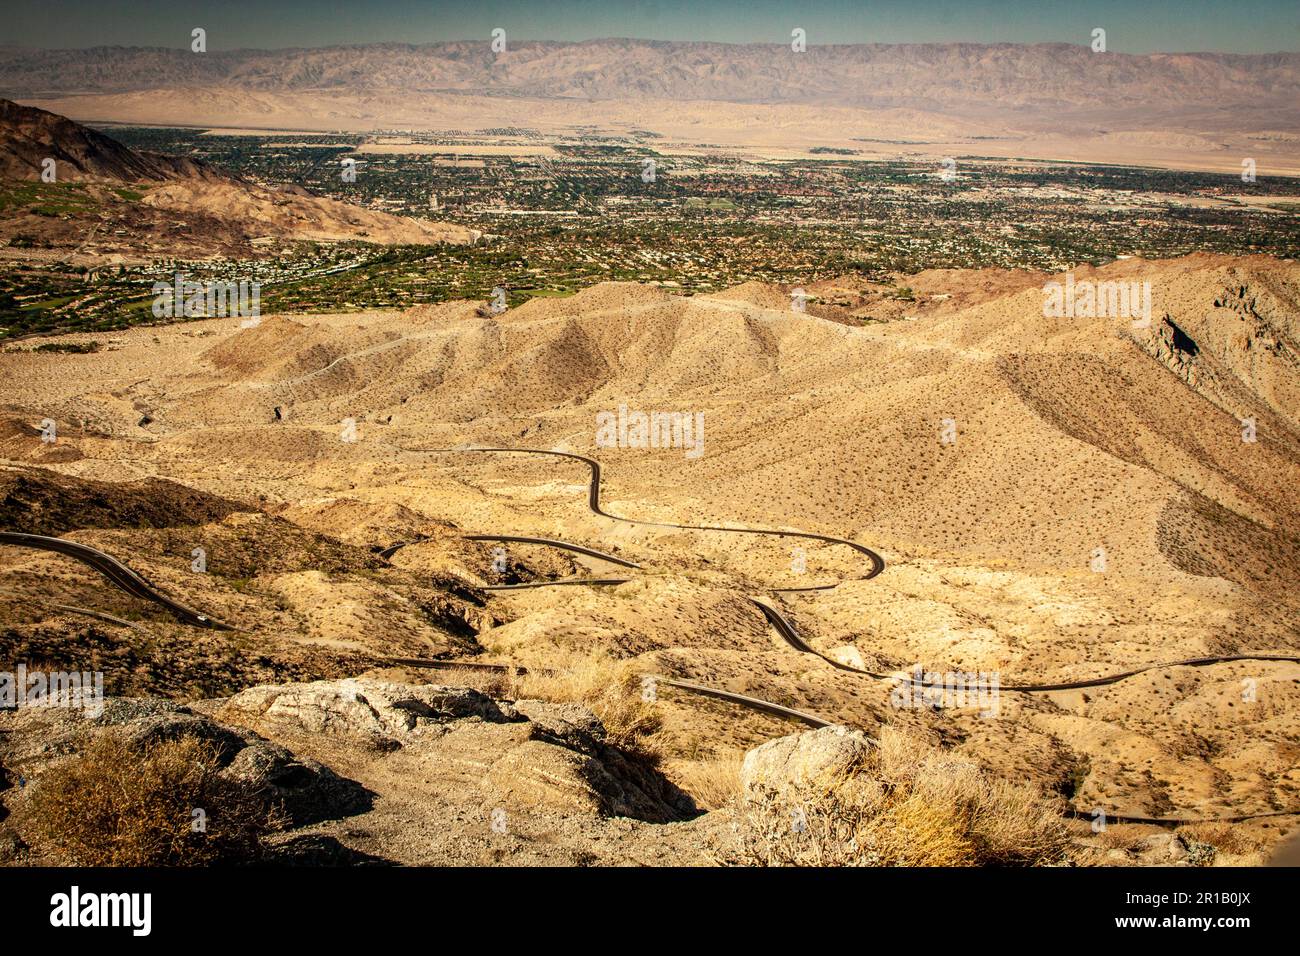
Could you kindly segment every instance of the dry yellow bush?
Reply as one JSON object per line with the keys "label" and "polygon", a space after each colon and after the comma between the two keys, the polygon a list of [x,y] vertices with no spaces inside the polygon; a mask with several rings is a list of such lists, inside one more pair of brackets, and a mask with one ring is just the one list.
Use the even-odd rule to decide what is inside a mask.
{"label": "dry yellow bush", "polygon": [[792,788],[755,787],[735,802],[740,840],[737,863],[776,866],[914,866],[1043,865],[1062,861],[1069,834],[1065,823],[1035,788],[996,779],[972,764],[956,759],[887,727],[862,768],[854,772],[824,777]]}
{"label": "dry yellow bush", "polygon": [[697,805],[706,810],[720,809],[736,800],[741,790],[741,779],[740,772],[744,755],[735,753],[706,760],[674,760],[664,769],[676,785],[691,795]]}
{"label": "dry yellow bush", "polygon": [[1267,846],[1267,842],[1241,825],[1225,822],[1210,822],[1181,827],[1178,832],[1186,840],[1208,844],[1220,852],[1236,856],[1243,856],[1259,852]]}
{"label": "dry yellow bush", "polygon": [[434,679],[442,685],[471,688],[498,699],[537,699],[555,703],[573,703],[588,708],[600,719],[607,732],[607,742],[630,753],[657,759],[659,752],[657,736],[662,728],[662,715],[653,694],[646,694],[645,676],[630,662],[617,661],[600,652],[587,654],[570,652],[556,667],[523,671],[494,671],[471,667],[441,668]]}
{"label": "dry yellow bush", "polygon": [[600,719],[606,730],[609,743],[629,753],[656,760],[659,755],[657,736],[662,729],[663,721],[655,695],[646,692],[645,678],[631,662],[616,661],[601,653],[572,656],[557,668],[514,675],[511,695],[517,699],[533,698],[560,703],[575,703],[587,707]]}
{"label": "dry yellow bush", "polygon": [[432,679],[437,683],[448,686],[471,688],[496,699],[504,699],[510,697],[514,691],[513,677],[510,672],[498,671],[469,667],[440,668]]}
{"label": "dry yellow bush", "polygon": [[[85,866],[180,866],[248,862],[260,858],[262,836],[281,825],[279,815],[250,786],[218,776],[219,767],[212,744],[190,737],[162,741],[138,750],[110,734],[97,738],[84,752],[41,775],[23,815],[22,830],[35,850],[62,863]],[[193,810],[204,810],[204,831],[195,833]]]}

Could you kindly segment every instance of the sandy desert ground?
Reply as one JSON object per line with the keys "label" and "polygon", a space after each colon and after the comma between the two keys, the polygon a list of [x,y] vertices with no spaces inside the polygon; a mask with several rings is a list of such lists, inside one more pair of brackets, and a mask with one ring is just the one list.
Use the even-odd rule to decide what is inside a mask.
{"label": "sandy desert ground", "polygon": [[[1039,694],[1002,693],[995,718],[967,707],[910,709],[891,705],[891,683],[839,669],[782,641],[748,598],[766,595],[819,654],[864,670],[997,671],[1003,685],[1074,682],[1165,661],[1210,656],[1300,654],[1300,497],[1299,266],[1275,259],[1198,256],[1163,262],[1129,260],[1075,272],[1076,280],[1151,281],[1152,325],[1135,329],[1128,319],[1044,318],[1043,275],[989,270],[908,276],[916,300],[885,320],[857,327],[792,310],[787,290],[755,284],[692,299],[633,284],[598,284],[569,299],[539,299],[495,317],[472,301],[380,313],[201,321],[113,333],[94,355],[50,355],[13,346],[0,355],[1,451],[14,521],[40,533],[62,533],[117,555],[178,598],[245,629],[234,636],[195,631],[104,587],[94,573],[51,554],[0,551],[0,603],[16,637],[60,660],[59,635],[81,628],[117,668],[118,693],[149,691],[180,699],[226,696],[252,684],[365,674],[426,680],[382,659],[437,656],[549,668],[596,649],[639,668],[765,698],[870,732],[896,725],[1009,778],[1032,780],[1085,813],[1215,819],[1300,809],[1300,664],[1251,660],[1154,670],[1108,686]],[[691,773],[792,729],[778,719],[663,690],[670,776],[689,790]],[[590,454],[604,465],[603,506],[612,513],[653,522],[798,529],[847,538],[880,552],[886,571],[865,581],[861,556],[839,546],[714,531],[686,531],[616,522],[588,511],[586,467],[544,455],[468,453],[466,446],[528,447]],[[493,544],[461,540],[461,533],[530,535],[580,543],[642,565],[634,572],[528,544],[503,546],[519,581],[618,571],[627,584],[494,591]],[[597,416],[620,408],[704,414],[703,454],[672,448],[597,447]],[[1239,825],[1238,861],[1257,862],[1300,818],[1275,815]],[[154,637],[130,645],[92,621],[51,611],[49,603],[100,609],[144,624]],[[192,548],[205,547],[211,574],[190,571]],[[93,520],[104,499],[118,501],[116,523]],[[830,591],[776,594],[771,591],[841,581]],[[42,420],[57,422],[57,442],[41,442]],[[385,560],[376,549],[413,541]],[[830,298],[833,281],[808,290]]]}

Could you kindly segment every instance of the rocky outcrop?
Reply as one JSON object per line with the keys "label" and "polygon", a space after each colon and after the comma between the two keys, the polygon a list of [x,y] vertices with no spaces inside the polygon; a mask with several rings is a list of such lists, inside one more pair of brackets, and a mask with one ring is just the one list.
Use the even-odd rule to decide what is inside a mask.
{"label": "rocky outcrop", "polygon": [[747,752],[742,765],[741,774],[742,791],[748,796],[763,791],[781,791],[848,774],[860,767],[869,753],[872,743],[862,732],[839,726],[832,726],[772,740]]}
{"label": "rocky outcrop", "polygon": [[[393,857],[421,860],[450,833],[485,847],[494,836],[513,846],[520,832],[578,832],[588,828],[685,821],[699,814],[691,798],[670,782],[652,761],[609,744],[602,721],[582,706],[537,700],[499,701],[473,689],[364,679],[256,686],[228,698],[199,701],[187,706],[155,699],[108,698],[97,717],[71,708],[31,707],[0,714],[0,764],[10,782],[24,781],[0,793],[0,805],[9,810],[23,809],[47,772],[81,756],[100,735],[111,734],[142,752],[163,741],[191,738],[209,743],[218,765],[217,775],[258,797],[283,824],[265,842],[268,862],[317,865],[381,863]],[[21,825],[0,824],[0,856],[15,861],[29,852]],[[498,832],[488,825],[498,816],[509,824]],[[468,853],[463,846],[445,852]]]}
{"label": "rocky outcrop", "polygon": [[441,733],[448,722],[470,717],[494,723],[513,719],[490,698],[474,690],[431,685],[417,686],[348,679],[344,680],[253,687],[230,698],[217,712],[219,717],[260,731],[305,732],[345,738],[381,750],[393,750],[428,732]]}
{"label": "rocky outcrop", "polygon": [[1158,322],[1154,323],[1152,333],[1148,341],[1148,349],[1154,357],[1190,386],[1194,388],[1199,384],[1197,358],[1199,347],[1191,337],[1175,323],[1171,316],[1166,313]]}
{"label": "rocky outcrop", "polygon": [[575,704],[560,704],[534,700],[517,701],[513,709],[525,719],[526,736],[491,765],[485,779],[508,802],[582,808],[591,813],[660,822],[686,819],[698,812],[692,800],[646,761],[632,757],[605,743],[605,728],[591,712]]}
{"label": "rocky outcrop", "polygon": [[[1225,411],[1242,418],[1275,415],[1292,429],[1300,425],[1295,410],[1300,394],[1296,384],[1300,361],[1300,337],[1291,298],[1294,293],[1270,274],[1242,267],[1229,267],[1208,278],[1217,279],[1220,287],[1211,299],[1208,290],[1200,300],[1182,300],[1174,313],[1166,312],[1152,321],[1149,331],[1133,333],[1135,339],[1144,350],[1194,390]],[[1260,431],[1273,430],[1260,421]]]}
{"label": "rocky outcrop", "polygon": [[363,679],[252,687],[219,704],[212,713],[220,720],[244,726],[297,749],[316,737],[316,745],[353,754],[402,754],[398,764],[410,759],[432,781],[480,793],[487,803],[661,822],[685,819],[697,813],[694,803],[649,763],[606,743],[606,731],[598,718],[581,706],[536,700],[498,701],[470,688],[399,684]]}

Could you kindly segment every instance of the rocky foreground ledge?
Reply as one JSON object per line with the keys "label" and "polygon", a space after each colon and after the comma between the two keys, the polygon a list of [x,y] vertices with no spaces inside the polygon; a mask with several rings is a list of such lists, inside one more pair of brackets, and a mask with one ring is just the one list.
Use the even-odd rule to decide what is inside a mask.
{"label": "rocky foreground ledge", "polygon": [[1163,830],[1133,832],[1121,844],[1097,840],[1062,815],[1059,802],[885,726],[875,738],[837,725],[771,740],[746,753],[728,806],[706,814],[647,757],[612,744],[601,720],[583,706],[532,699],[503,700],[470,688],[361,678],[250,687],[233,696],[181,704],[157,699],[107,698],[98,713],[40,705],[0,713],[0,864],[268,863],[275,865],[1069,865],[1081,863],[1185,865],[1212,862],[1215,848]]}
{"label": "rocky foreground ledge", "polygon": [[[581,706],[533,700],[498,701],[474,689],[347,679],[252,687],[231,697],[182,704],[152,699],[108,698],[98,717],[68,708],[31,707],[0,714],[0,766],[9,785],[2,796],[0,859],[10,863],[68,862],[26,835],[30,806],[49,775],[76,762],[107,738],[139,754],[168,741],[194,740],[210,749],[216,776],[256,798],[276,824],[267,841],[269,862],[520,863],[655,862],[656,852],[628,860],[621,849],[606,861],[598,848],[621,843],[623,835],[700,816],[694,802],[649,762],[609,745],[601,722]],[[222,806],[198,808],[217,821]]]}

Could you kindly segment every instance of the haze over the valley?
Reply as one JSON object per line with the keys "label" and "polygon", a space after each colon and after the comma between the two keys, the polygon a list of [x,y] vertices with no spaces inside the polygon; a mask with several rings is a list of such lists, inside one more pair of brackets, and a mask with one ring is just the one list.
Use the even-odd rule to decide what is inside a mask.
{"label": "haze over the valley", "polygon": [[1096,54],[1087,44],[1012,44],[820,45],[811,37],[804,53],[785,45],[601,40],[578,43],[510,41],[500,54],[481,42],[196,53],[175,49],[0,50],[0,94],[82,121],[297,130],[475,130],[489,126],[560,130],[592,127],[615,131],[648,129],[666,138],[665,147],[705,144],[787,152],[822,146],[859,149],[864,156],[967,155],[1167,166],[1232,172],[1249,156],[1272,174],[1300,174],[1295,158],[1300,137],[1300,54]]}

